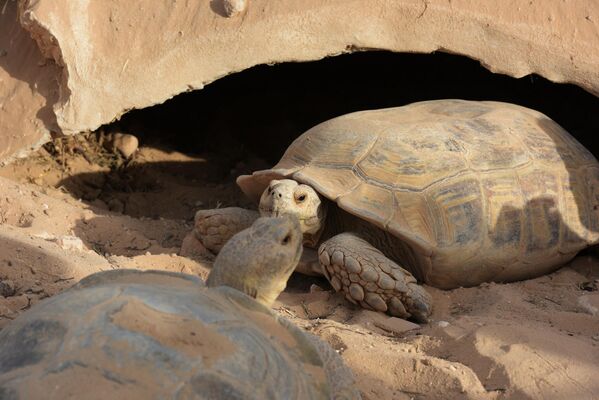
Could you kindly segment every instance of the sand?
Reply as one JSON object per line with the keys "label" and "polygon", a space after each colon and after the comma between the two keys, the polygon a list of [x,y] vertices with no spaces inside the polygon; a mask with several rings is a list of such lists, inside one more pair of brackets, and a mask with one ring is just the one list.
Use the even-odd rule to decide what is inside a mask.
{"label": "sand", "polygon": [[[490,284],[447,291],[428,288],[434,299],[434,311],[430,323],[420,325],[357,308],[335,293],[324,279],[294,275],[274,306],[278,313],[327,341],[340,353],[355,375],[364,399],[599,399],[599,261],[592,252],[586,252],[553,274],[526,281],[507,284]],[[235,175],[254,169],[259,161],[230,165],[218,158],[191,156],[168,150],[142,146],[132,161],[126,162],[118,157],[76,143],[59,151],[48,146],[30,157],[0,169],[0,328],[36,303],[69,287],[90,273],[113,268],[159,269],[189,273],[205,278],[213,261],[210,255],[197,249],[188,257],[180,254],[181,245],[191,230],[193,214],[200,208],[249,205],[234,184]]]}

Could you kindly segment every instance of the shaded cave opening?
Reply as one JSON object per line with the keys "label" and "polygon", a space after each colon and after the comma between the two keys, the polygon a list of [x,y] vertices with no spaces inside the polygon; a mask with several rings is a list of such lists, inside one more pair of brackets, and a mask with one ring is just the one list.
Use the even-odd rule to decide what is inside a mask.
{"label": "shaded cave opening", "polygon": [[178,95],[162,104],[126,113],[114,126],[138,136],[148,145],[162,145],[186,152],[220,154],[233,162],[244,157],[250,152],[272,164],[277,162],[289,144],[303,132],[321,122],[340,115],[361,110],[401,106],[418,101],[449,98],[504,101],[528,107],[544,113],[561,125],[597,156],[599,152],[599,143],[593,139],[599,129],[599,98],[574,85],[553,83],[538,75],[529,75],[518,79],[491,72],[470,58],[445,53],[421,54],[395,53],[380,51],[367,51],[325,58],[319,61],[257,66],[222,78],[208,85],[203,89]]}
{"label": "shaded cave opening", "polygon": [[118,131],[135,135],[143,148],[160,149],[162,156],[135,160],[109,172],[80,173],[66,178],[59,183],[75,196],[89,202],[136,217],[192,219],[197,209],[232,206],[253,207],[234,184],[237,176],[272,166],[278,161],[290,143],[305,131],[323,121],[354,111],[400,106],[419,101],[449,98],[504,101],[528,107],[542,112],[560,124],[594,154],[599,156],[599,142],[593,138],[599,130],[599,98],[574,85],[553,83],[535,74],[518,79],[490,72],[473,59],[448,53],[415,54],[368,51],[325,58],[319,61],[257,66],[222,78],[199,90],[178,95],[162,104],[129,112],[113,123],[99,129],[105,132]]}

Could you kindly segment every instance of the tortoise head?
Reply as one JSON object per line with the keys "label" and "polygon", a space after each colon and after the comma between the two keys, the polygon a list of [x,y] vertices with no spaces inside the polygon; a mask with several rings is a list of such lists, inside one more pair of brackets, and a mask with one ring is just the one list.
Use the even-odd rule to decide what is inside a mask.
{"label": "tortoise head", "polygon": [[283,179],[279,180],[272,180],[262,194],[259,205],[260,215],[265,216],[294,215],[299,221],[302,232],[306,239],[314,236],[318,236],[324,226],[326,214],[326,207],[320,196],[311,186],[289,179]]}
{"label": "tortoise head", "polygon": [[239,290],[254,298],[265,306],[270,307],[277,297],[285,288],[289,277],[294,270],[298,263],[302,252],[302,235],[298,219],[291,216],[281,217],[262,217],[256,220],[253,225],[233,236],[222,248],[206,281],[206,285],[210,287],[219,286],[228,286]]}

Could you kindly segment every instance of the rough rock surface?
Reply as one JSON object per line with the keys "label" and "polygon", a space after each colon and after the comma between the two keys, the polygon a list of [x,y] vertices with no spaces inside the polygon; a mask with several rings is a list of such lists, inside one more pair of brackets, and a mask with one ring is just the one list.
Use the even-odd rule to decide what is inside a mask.
{"label": "rough rock surface", "polygon": [[22,28],[18,20],[17,5],[15,1],[5,0],[0,0],[0,161],[6,161],[14,157],[26,155],[28,150],[37,148],[50,139],[50,130],[58,130],[52,106],[57,99],[57,86],[56,77],[60,71],[52,61],[46,61],[28,32]]}
{"label": "rough rock surface", "polygon": [[[49,77],[55,66],[38,67],[41,56],[14,23],[14,0],[0,0],[2,15],[0,50],[8,48],[12,57],[0,57],[0,77],[3,83],[0,131],[1,148],[0,160],[45,139],[54,116],[47,112],[52,104],[58,124],[65,134],[91,130],[118,117],[129,109],[145,107],[162,102],[179,93],[200,88],[223,76],[258,64],[312,60],[347,52],[370,49],[429,53],[437,50],[465,55],[478,60],[492,71],[519,77],[535,72],[553,81],[574,83],[595,94],[599,94],[599,5],[595,0],[564,1],[560,0],[510,0],[499,2],[483,2],[476,0],[332,0],[324,3],[319,0],[252,0],[243,12],[228,18],[223,0],[188,2],[166,0],[142,1],[116,1],[20,0],[21,22],[35,40],[46,57],[53,59],[63,72],[54,75],[60,82],[59,97],[55,103]],[[11,102],[7,102],[7,93],[13,93]],[[13,53],[14,48],[20,49],[19,55]]]}

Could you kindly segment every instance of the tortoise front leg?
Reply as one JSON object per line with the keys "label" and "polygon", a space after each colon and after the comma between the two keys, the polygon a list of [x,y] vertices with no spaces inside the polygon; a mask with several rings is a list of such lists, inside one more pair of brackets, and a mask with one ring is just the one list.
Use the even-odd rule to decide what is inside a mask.
{"label": "tortoise front leg", "polygon": [[194,236],[210,251],[217,254],[228,240],[234,235],[242,230],[251,226],[256,219],[260,216],[258,212],[237,207],[228,207],[219,209],[200,210],[195,214],[194,223]]}
{"label": "tortoise front leg", "polygon": [[336,291],[342,290],[348,300],[365,308],[388,313],[393,316],[404,318],[410,317],[424,322],[430,314],[432,306],[432,299],[425,289],[417,284],[415,279],[410,273],[385,256],[380,251],[358,236],[352,233],[344,233],[335,236],[322,244],[319,249],[319,258],[323,272]]}
{"label": "tortoise front leg", "polygon": [[297,265],[295,271],[305,275],[312,276],[320,276],[324,275],[322,268],[322,266],[319,261],[319,257],[317,252],[314,248],[304,247],[300,260]]}

